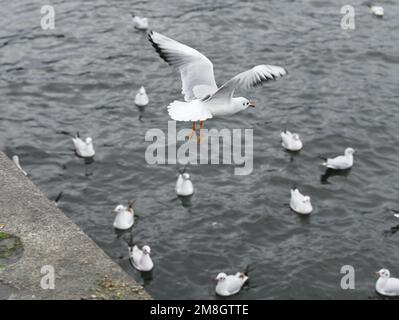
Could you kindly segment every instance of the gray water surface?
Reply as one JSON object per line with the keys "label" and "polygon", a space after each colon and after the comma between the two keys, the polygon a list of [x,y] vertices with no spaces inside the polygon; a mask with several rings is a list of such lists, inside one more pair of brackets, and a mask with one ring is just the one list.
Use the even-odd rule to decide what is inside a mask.
{"label": "gray water surface", "polygon": [[[383,1],[386,14],[382,20],[372,16],[360,0],[351,2],[356,11],[356,30],[343,30],[340,26],[342,1],[176,1],[52,1],[56,11],[55,29],[45,31],[40,28],[40,1],[3,1],[0,29],[0,148],[9,155],[18,154],[22,165],[33,181],[51,198],[65,191],[59,207],[102,248],[157,299],[214,299],[214,279],[219,272],[236,272],[250,263],[254,267],[249,284],[235,299],[376,298],[374,271],[386,266],[394,276],[399,276],[399,220],[392,217],[391,209],[398,208],[399,168],[398,84],[399,78],[399,4],[394,1]],[[247,176],[234,176],[234,165],[201,165],[189,167],[196,190],[187,207],[175,198],[174,187],[179,165],[148,165],[143,157],[149,143],[144,140],[146,131],[156,127],[166,132],[168,116],[165,106],[174,100],[182,100],[180,75],[160,59],[147,40],[145,32],[134,30],[129,12],[148,17],[152,29],[196,48],[212,60],[218,85],[240,72],[262,63],[284,66],[290,73],[286,77],[240,94],[257,101],[257,108],[245,111],[233,117],[205,122],[208,129],[237,128],[254,130],[254,172]],[[129,266],[127,246],[130,234],[116,234],[112,227],[114,206],[137,198],[135,209],[138,217],[133,230],[134,241],[151,246],[156,267],[151,274],[144,277]],[[325,178],[319,155],[338,155],[348,146],[356,149],[354,168],[350,172]],[[296,184],[306,194],[311,196],[315,211],[310,217],[299,217],[289,209],[289,189]],[[97,153],[93,163],[86,164],[74,155],[71,136],[76,132],[93,137]],[[280,144],[280,131],[287,128],[300,134],[306,147],[298,154],[285,153]],[[356,290],[342,290],[340,269],[343,265],[352,265],[356,271]],[[133,99],[140,85],[145,85],[151,102],[143,111],[134,106]],[[189,128],[189,124],[179,123],[178,128]]]}

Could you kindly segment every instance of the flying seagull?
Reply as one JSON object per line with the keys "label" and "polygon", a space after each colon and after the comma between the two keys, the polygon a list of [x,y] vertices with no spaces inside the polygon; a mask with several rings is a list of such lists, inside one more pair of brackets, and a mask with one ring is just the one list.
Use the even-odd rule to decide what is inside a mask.
{"label": "flying seagull", "polygon": [[282,67],[270,65],[258,65],[249,70],[240,73],[228,81],[220,87],[217,86],[214,76],[212,62],[202,54],[196,50],[188,46],[178,42],[159,33],[151,31],[148,36],[149,40],[160,56],[171,66],[176,68],[180,71],[182,83],[182,92],[185,102],[179,101],[175,101],[168,106],[168,113],[173,120],[180,121],[192,121],[192,136],[196,129],[196,122],[200,121],[200,131],[198,142],[201,143],[201,131],[204,126],[204,121],[216,117],[220,117],[232,115],[241,111],[249,107],[255,107],[254,103],[243,97],[233,97],[235,90],[239,88],[246,89],[257,86],[266,81],[270,80],[274,80],[287,74],[287,71]]}

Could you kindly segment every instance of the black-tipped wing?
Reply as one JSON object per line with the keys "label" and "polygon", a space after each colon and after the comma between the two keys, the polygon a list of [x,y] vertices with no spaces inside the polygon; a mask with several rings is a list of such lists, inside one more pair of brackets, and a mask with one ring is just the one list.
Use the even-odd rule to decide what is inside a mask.
{"label": "black-tipped wing", "polygon": [[214,77],[212,62],[202,54],[196,50],[156,32],[151,31],[148,36],[149,40],[162,59],[163,59],[170,65],[176,68],[180,71],[182,83],[182,93],[186,101],[190,101],[196,98],[200,99],[208,95],[212,94],[217,90],[217,86]]}
{"label": "black-tipped wing", "polygon": [[237,75],[228,81],[217,90],[208,100],[219,100],[223,101],[228,100],[232,98],[235,90],[239,88],[243,88],[246,89],[258,86],[267,81],[271,80],[275,80],[287,74],[287,71],[283,68],[278,66],[268,65],[258,65],[249,70],[243,72]]}

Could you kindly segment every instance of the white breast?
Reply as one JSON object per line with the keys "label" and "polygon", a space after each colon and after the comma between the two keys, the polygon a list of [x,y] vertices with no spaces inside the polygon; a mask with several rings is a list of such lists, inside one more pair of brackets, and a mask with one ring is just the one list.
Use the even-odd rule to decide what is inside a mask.
{"label": "white breast", "polygon": [[191,180],[185,180],[183,179],[181,173],[178,177],[176,184],[175,190],[177,195],[180,196],[189,196],[193,194],[194,192],[194,188],[192,183]]}
{"label": "white breast", "polygon": [[134,223],[134,214],[126,210],[122,211],[124,212],[118,212],[116,215],[113,226],[114,226],[114,228],[122,230],[126,230],[132,227]]}
{"label": "white breast", "polygon": [[384,278],[380,277],[377,281],[376,286],[376,291],[382,295],[389,296],[399,296],[399,279],[395,278]]}

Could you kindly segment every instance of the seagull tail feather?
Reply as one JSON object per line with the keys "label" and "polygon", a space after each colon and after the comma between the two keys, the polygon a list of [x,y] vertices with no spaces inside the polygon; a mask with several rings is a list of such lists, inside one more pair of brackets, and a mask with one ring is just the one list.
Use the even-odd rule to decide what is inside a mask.
{"label": "seagull tail feather", "polygon": [[181,167],[179,170],[179,173],[182,174],[186,172],[186,165],[184,165],[182,169]]}
{"label": "seagull tail feather", "polygon": [[245,269],[243,273],[244,275],[248,277],[248,274],[254,270],[254,267],[250,264],[248,264]]}
{"label": "seagull tail feather", "polygon": [[168,106],[168,112],[170,116],[173,120],[180,121],[203,121],[207,119],[212,118],[212,114],[200,104],[196,100],[189,102],[175,101]]}
{"label": "seagull tail feather", "polygon": [[327,164],[328,158],[323,156],[319,156],[320,159],[324,161],[322,164],[323,166],[327,166]]}
{"label": "seagull tail feather", "polygon": [[63,191],[61,191],[57,196],[55,200],[53,200],[57,203],[58,203],[60,199],[61,199],[63,195]]}

